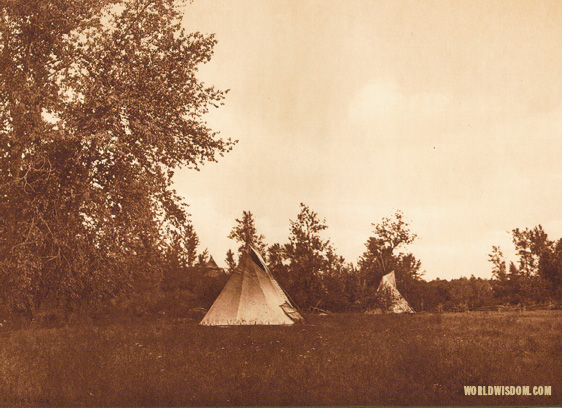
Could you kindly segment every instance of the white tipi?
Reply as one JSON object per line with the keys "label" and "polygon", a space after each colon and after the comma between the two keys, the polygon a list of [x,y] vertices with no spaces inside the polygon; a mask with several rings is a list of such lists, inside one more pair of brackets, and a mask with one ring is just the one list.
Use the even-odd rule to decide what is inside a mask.
{"label": "white tipi", "polygon": [[410,306],[404,297],[401,295],[396,286],[396,282],[394,270],[382,277],[381,281],[377,290],[377,293],[381,292],[385,292],[389,294],[392,300],[392,304],[388,310],[394,313],[414,313],[414,310]]}
{"label": "white tipi", "polygon": [[243,253],[237,267],[221,292],[203,319],[200,324],[209,326],[244,325],[290,325],[302,320],[302,316],[298,312],[269,271],[264,261],[255,249],[251,248],[248,252]]}

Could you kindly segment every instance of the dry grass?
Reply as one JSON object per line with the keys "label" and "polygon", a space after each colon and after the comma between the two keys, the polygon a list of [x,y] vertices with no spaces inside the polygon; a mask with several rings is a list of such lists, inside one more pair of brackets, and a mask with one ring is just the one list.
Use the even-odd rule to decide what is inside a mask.
{"label": "dry grass", "polygon": [[[201,327],[189,319],[159,319],[74,325],[52,328],[30,327],[18,329],[3,328],[0,332],[0,404],[6,406],[117,406],[300,405],[562,405],[562,311],[538,311],[532,312],[395,315],[353,315],[311,316],[308,325],[288,327],[241,327],[225,328]],[[551,385],[553,396],[498,397],[464,396],[463,385]]]}

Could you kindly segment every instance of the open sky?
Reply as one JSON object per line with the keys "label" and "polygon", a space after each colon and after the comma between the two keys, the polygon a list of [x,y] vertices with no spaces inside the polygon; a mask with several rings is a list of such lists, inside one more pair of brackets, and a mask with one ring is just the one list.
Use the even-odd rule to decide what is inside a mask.
{"label": "open sky", "polygon": [[185,28],[217,35],[214,59],[200,70],[201,79],[222,89],[230,89],[224,106],[208,114],[208,124],[223,136],[239,140],[233,151],[217,162],[203,166],[200,172],[182,169],[175,177],[176,190],[186,198],[202,246],[223,266],[226,250],[238,246],[226,237],[243,210],[253,211],[258,230],[265,235],[267,244],[287,242],[290,219],[295,219],[302,201],[320,214],[329,227],[325,235],[348,261],[356,263],[372,230],[371,224],[402,209],[419,238],[409,249],[420,259],[427,278],[491,277],[487,255],[493,245],[500,245],[508,255],[513,251],[508,230],[542,224],[550,238],[562,238],[562,1],[524,1],[462,0],[451,1],[299,0],[197,0],[185,7]]}

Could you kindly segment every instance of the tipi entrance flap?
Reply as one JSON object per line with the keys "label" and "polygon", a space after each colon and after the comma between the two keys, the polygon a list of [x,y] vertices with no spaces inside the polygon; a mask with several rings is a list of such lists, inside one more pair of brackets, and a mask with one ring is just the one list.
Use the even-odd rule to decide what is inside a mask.
{"label": "tipi entrance flap", "polygon": [[293,321],[298,322],[303,321],[302,317],[296,308],[289,304],[289,303],[286,302],[281,305],[281,307],[283,310]]}

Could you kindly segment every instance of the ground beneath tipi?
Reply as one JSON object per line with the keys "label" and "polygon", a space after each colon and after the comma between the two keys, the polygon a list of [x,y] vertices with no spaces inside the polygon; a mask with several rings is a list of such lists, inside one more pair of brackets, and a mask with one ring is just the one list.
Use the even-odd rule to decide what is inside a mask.
{"label": "ground beneath tipi", "polygon": [[[562,347],[560,341],[562,330],[562,311],[535,311],[531,312],[484,312],[449,314],[308,316],[308,324],[283,327],[203,327],[186,318],[140,318],[126,322],[87,322],[57,327],[0,328],[0,404],[4,406],[91,406],[320,405],[562,405]],[[464,385],[511,385],[552,386],[553,396],[464,396]]]}

